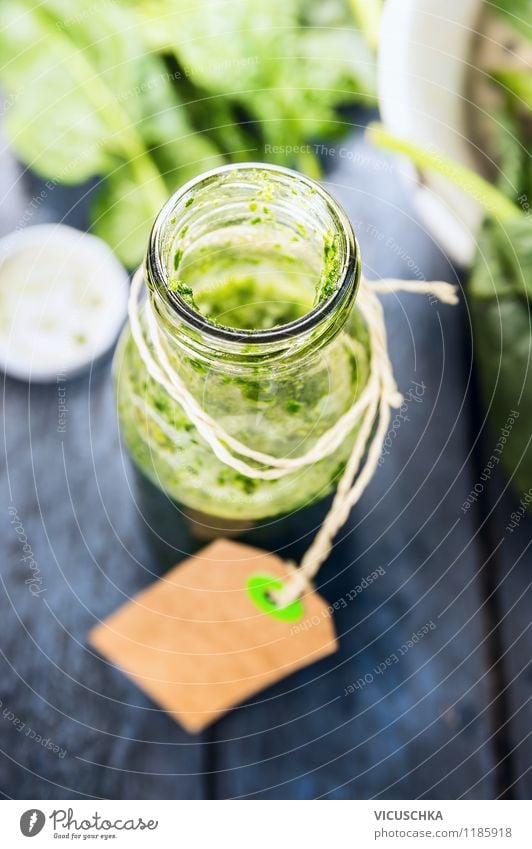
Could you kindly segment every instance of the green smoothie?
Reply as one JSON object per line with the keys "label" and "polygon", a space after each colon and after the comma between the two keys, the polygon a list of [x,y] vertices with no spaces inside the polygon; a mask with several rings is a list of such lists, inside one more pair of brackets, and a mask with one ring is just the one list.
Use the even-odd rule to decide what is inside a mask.
{"label": "green smoothie", "polygon": [[[176,226],[167,238],[165,253],[168,270],[167,293],[185,304],[205,325],[201,331],[181,331],[186,322],[163,328],[162,339],[172,367],[204,409],[232,436],[251,448],[278,457],[297,457],[307,453],[317,441],[348,410],[366,385],[369,361],[367,331],[357,311],[348,304],[342,316],[329,315],[327,334],[316,326],[301,334],[289,329],[333,297],[338,287],[339,243],[330,228],[309,237],[303,225],[277,227],[270,211],[258,217],[252,209],[244,221],[244,212],[219,229],[209,228],[192,240],[189,227]],[[173,500],[188,508],[225,519],[254,521],[285,514],[324,498],[337,485],[355,438],[352,432],[331,456],[274,481],[245,476],[218,460],[182,409],[148,373],[127,328],[121,339],[115,363],[119,413],[124,439],[135,462],[149,479]],[[282,357],[275,346],[253,346],[252,333],[286,327],[288,340]],[[216,333],[211,340],[208,327],[240,331],[238,342],[221,343],[216,351]]]}

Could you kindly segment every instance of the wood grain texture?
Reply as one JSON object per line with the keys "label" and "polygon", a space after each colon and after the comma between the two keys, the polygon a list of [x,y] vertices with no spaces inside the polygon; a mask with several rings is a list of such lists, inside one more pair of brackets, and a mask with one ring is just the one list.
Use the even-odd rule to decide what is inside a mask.
{"label": "wood grain texture", "polygon": [[[57,386],[33,387],[7,379],[4,385],[6,463],[2,469],[0,628],[0,792],[9,797],[210,798],[242,797],[271,798],[493,798],[498,792],[486,638],[490,628],[477,571],[483,560],[476,520],[459,509],[479,474],[471,460],[468,322],[464,309],[438,307],[425,298],[392,295],[385,299],[390,345],[400,389],[406,394],[424,385],[421,401],[411,399],[391,437],[378,474],[337,541],[334,554],[320,575],[321,592],[330,603],[340,602],[336,617],[340,652],[294,674],[235,710],[200,738],[190,737],[122,675],[88,648],[87,631],[156,578],[163,569],[148,542],[117,428],[108,360],[87,376],[67,383],[67,430],[57,433]],[[330,187],[345,205],[355,225],[368,275],[454,279],[452,270],[417,221],[395,165],[355,142],[331,174]],[[25,581],[30,578],[8,507],[16,509],[40,571],[45,592],[33,597]],[[530,718],[524,703],[525,672],[513,699],[520,724],[511,726],[523,774],[528,754],[523,741]],[[83,223],[73,195],[57,190],[38,214],[58,219],[70,207],[77,224]],[[529,651],[530,636],[520,638],[514,655],[509,632],[507,663],[517,665]],[[22,207],[19,197],[11,219],[4,204],[1,227],[15,226]],[[509,596],[517,597],[527,578],[524,561]],[[37,734],[67,752],[61,757],[35,740]],[[363,580],[380,568],[383,572],[363,588]],[[36,735],[19,730],[11,713]],[[527,620],[526,602],[520,602],[521,623]]]}
{"label": "wood grain texture", "polygon": [[[497,759],[500,763],[501,781],[499,791],[501,795],[521,799],[532,799],[532,579],[531,520],[523,509],[525,493],[516,493],[502,474],[498,473],[487,482],[479,498],[477,514],[486,529],[484,535],[486,592],[490,597],[491,617],[490,658],[494,668],[492,695],[498,741]],[[488,458],[498,439],[489,425],[484,436],[484,456]]]}
{"label": "wood grain texture", "polygon": [[[64,798],[74,792],[89,796],[140,798],[197,798],[203,796],[203,752],[199,741],[194,741],[161,710],[148,701],[125,677],[101,660],[85,641],[88,630],[153,579],[159,566],[145,544],[123,470],[108,363],[95,373],[67,385],[67,431],[57,434],[57,387],[53,386],[36,388],[9,381],[4,390],[10,404],[6,432],[8,462],[3,481],[2,539],[6,547],[2,577],[2,699],[6,707],[42,736],[48,735],[68,752],[62,759],[17,732],[5,719],[0,725],[0,745],[7,757],[1,763],[0,786],[14,797]],[[7,504],[15,506],[41,572],[45,593],[34,598],[25,584],[28,572],[21,560],[20,544],[7,512]]]}
{"label": "wood grain texture", "polygon": [[[472,484],[467,421],[469,358],[466,318],[462,309],[443,308],[415,295],[384,298],[391,353],[400,390],[407,396],[414,383],[425,385],[419,400],[410,400],[392,435],[376,477],[339,538],[333,555],[320,576],[319,590],[331,601],[344,597],[378,566],[386,571],[335,617],[341,652],[315,669],[305,670],[243,710],[224,719],[216,728],[219,770],[213,794],[229,797],[284,798],[485,798],[495,794],[482,598],[476,578],[478,555],[474,524],[459,509]],[[453,280],[452,271],[415,220],[400,183],[386,158],[375,161],[363,146],[352,149],[360,164],[333,173],[331,188],[341,198],[357,229],[368,276],[375,274]],[[437,626],[401,655],[401,647],[429,621]]]}

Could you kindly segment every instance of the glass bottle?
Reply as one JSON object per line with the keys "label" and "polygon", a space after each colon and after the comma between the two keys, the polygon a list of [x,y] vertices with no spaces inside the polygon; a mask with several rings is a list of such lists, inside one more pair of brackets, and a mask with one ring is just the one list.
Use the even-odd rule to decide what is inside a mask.
{"label": "glass bottle", "polygon": [[[204,174],[181,188],[164,206],[152,229],[144,269],[148,297],[168,360],[194,398],[233,437],[256,450],[278,457],[302,456],[349,409],[366,384],[369,358],[366,327],[353,305],[360,276],[360,256],[352,228],[343,210],[320,185],[290,170],[270,165],[247,164],[226,166]],[[282,556],[298,556],[317,528],[350,453],[354,430],[331,455],[273,481],[249,477],[220,462],[177,402],[149,374],[128,328],[124,330],[113,364],[122,436],[137,467],[144,518],[163,548],[175,554],[191,552],[196,542],[232,534],[282,552]]]}

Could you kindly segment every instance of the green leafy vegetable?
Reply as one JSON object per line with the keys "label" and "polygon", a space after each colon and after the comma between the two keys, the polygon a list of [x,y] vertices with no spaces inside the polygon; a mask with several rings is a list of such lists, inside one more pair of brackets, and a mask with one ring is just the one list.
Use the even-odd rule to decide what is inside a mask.
{"label": "green leafy vegetable", "polygon": [[473,267],[469,284],[469,293],[478,300],[500,299],[507,297],[532,298],[532,222],[524,215],[518,213],[511,220],[501,223],[487,219],[482,230],[478,248],[478,261]]}
{"label": "green leafy vegetable", "polygon": [[94,230],[105,238],[129,267],[141,261],[151,223],[169,194],[193,175],[227,161],[268,160],[298,167],[315,177],[320,173],[312,142],[336,137],[346,128],[338,107],[356,101],[375,103],[373,53],[355,25],[348,0],[268,0],[234,0],[229,4],[213,0],[78,0],[75,5],[69,0],[4,0],[0,6],[0,83],[8,95],[6,130],[18,157],[44,178],[54,182],[76,184],[97,177],[100,186],[92,207]]}
{"label": "green leafy vegetable", "polygon": [[508,434],[501,458],[502,462],[513,482],[516,492],[521,495],[532,486],[532,431],[530,425],[532,418],[532,318],[530,306],[530,296],[532,292],[532,222],[522,215],[503,226],[487,219],[479,238],[477,258],[472,270],[468,293],[474,333],[474,352],[484,397],[498,436],[514,411],[519,415]]}
{"label": "green leafy vegetable", "polygon": [[[144,54],[142,44],[128,28],[131,19],[122,8],[113,4],[79,4],[75,10],[64,0],[47,0],[39,6],[23,0],[4,0],[0,9],[0,26],[3,62],[0,78],[13,94],[12,103],[7,115],[6,130],[18,154],[33,170],[52,181],[62,183],[78,183],[95,176],[108,176],[116,197],[120,194],[120,181],[129,195],[128,225],[134,219],[134,231],[144,236],[168,194],[168,189],[150,149],[148,129],[154,125],[153,114],[144,110],[146,98],[139,96],[151,74],[156,75],[167,102],[177,107],[168,81],[155,64],[157,59]],[[143,238],[138,239],[136,252],[122,253],[120,247],[127,232],[109,234],[108,240],[126,260],[138,261]]]}
{"label": "green leafy vegetable", "polygon": [[532,71],[521,69],[500,69],[492,73],[493,79],[506,89],[507,93],[515,99],[517,106],[525,107],[528,110],[532,109]]}
{"label": "green leafy vegetable", "polygon": [[490,0],[490,8],[494,11],[506,18],[513,28],[522,34],[527,40],[532,40],[532,0]]}
{"label": "green leafy vegetable", "polygon": [[16,0],[4,0],[0,7],[0,27],[2,43],[2,82],[12,95],[6,121],[6,128],[20,156],[38,173],[61,182],[76,182],[110,169],[119,156],[131,159],[137,171],[154,178],[154,196],[159,176],[135,127],[138,114],[128,114],[121,97],[138,82],[133,72],[139,51],[134,39],[126,39],[121,35],[122,11],[113,7],[103,14],[96,5],[93,15],[79,23],[77,17],[63,26],[68,9],[64,2],[53,0],[40,6]]}
{"label": "green leafy vegetable", "polygon": [[[182,88],[199,127],[217,140],[221,148],[232,154],[234,144],[237,152],[249,153],[247,157],[297,166],[314,177],[320,174],[311,142],[337,136],[345,129],[337,111],[340,105],[357,100],[374,104],[374,61],[369,47],[356,29],[346,0],[334,0],[325,4],[300,0],[271,0],[266,4],[241,0],[221,4],[215,0],[199,0],[193,5],[187,0],[158,0],[156,16],[152,0],[138,0],[136,10],[150,42],[165,55],[172,54],[182,78]],[[230,138],[227,132],[239,123],[248,130],[248,137]]]}
{"label": "green leafy vegetable", "polygon": [[[499,187],[516,198],[521,213],[503,223],[487,218],[479,238],[477,257],[472,270],[468,291],[474,331],[476,356],[482,388],[493,422],[500,432],[513,411],[518,411],[520,417],[513,424],[502,455],[502,461],[513,481],[517,493],[521,495],[532,485],[532,336],[531,310],[532,282],[532,218],[530,207],[532,188],[532,136],[530,118],[532,103],[532,73],[524,61],[517,67],[514,60],[509,67],[492,70],[492,78],[505,104],[503,114],[498,116],[497,148],[500,171]],[[521,40],[514,47],[515,55],[525,53],[532,38],[532,0],[495,0],[492,8],[509,22]]]}
{"label": "green leafy vegetable", "polygon": [[[496,430],[500,434],[510,416],[517,415],[506,440],[501,459],[519,494],[532,487],[532,433],[529,425],[532,420],[532,317],[530,306],[532,294],[532,219],[525,208],[509,200],[498,188],[463,166],[392,135],[376,124],[369,129],[370,138],[379,145],[408,156],[419,168],[436,170],[483,204],[486,216],[478,241],[477,254],[471,272],[467,295],[472,318],[474,338],[474,354],[485,401]],[[521,200],[530,197],[531,177],[530,154],[523,142],[513,135],[506,137],[503,162],[510,162]]]}

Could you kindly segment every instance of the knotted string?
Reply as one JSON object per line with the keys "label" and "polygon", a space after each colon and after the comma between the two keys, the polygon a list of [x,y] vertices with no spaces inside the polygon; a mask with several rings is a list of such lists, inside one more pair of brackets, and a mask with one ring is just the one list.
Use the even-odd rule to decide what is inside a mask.
{"label": "knotted string", "polygon": [[[286,606],[308,588],[320,567],[330,554],[335,536],[347,520],[351,509],[360,498],[375,473],[391,418],[390,409],[402,406],[403,397],[397,388],[389,355],[383,310],[377,295],[400,291],[432,295],[443,303],[457,304],[456,287],[444,282],[413,282],[390,279],[369,283],[362,278],[357,296],[357,306],[367,326],[370,351],[370,363],[368,379],[363,391],[347,412],[303,455],[293,458],[278,458],[251,448],[228,434],[220,424],[207,413],[190,393],[172,365],[163,346],[159,329],[149,298],[144,303],[146,330],[141,326],[140,303],[143,281],[143,269],[139,268],[133,278],[128,306],[131,331],[139,353],[150,375],[181,407],[200,435],[221,462],[247,477],[265,480],[279,479],[333,454],[353,429],[359,425],[351,453],[337,488],[331,508],[298,567],[290,563],[291,577],[274,597],[278,606]],[[261,466],[250,465],[246,460]]]}

